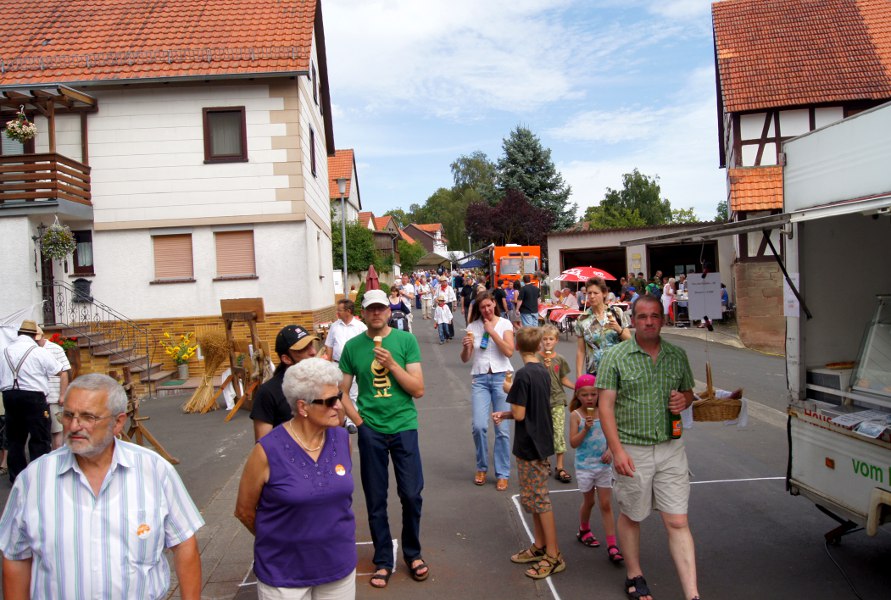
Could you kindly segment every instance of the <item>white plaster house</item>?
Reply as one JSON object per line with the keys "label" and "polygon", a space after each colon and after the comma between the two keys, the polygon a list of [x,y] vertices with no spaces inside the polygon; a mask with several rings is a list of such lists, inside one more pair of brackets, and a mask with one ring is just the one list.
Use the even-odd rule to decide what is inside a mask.
{"label": "white plaster house", "polygon": [[[36,139],[23,145],[3,137],[0,178],[0,267],[5,282],[0,315],[43,299],[53,300],[52,282],[90,281],[92,297],[133,320],[161,319],[187,327],[189,318],[220,315],[220,298],[263,297],[266,313],[282,313],[282,319],[308,323],[329,320],[333,295],[330,202],[328,159],[335,152],[320,0],[244,0],[235,4],[184,0],[174,3],[104,3],[100,11],[86,3],[49,0],[37,4],[16,0],[0,3],[0,22],[17,24],[0,35],[0,121],[7,122],[21,106],[39,129]],[[66,265],[39,260],[40,247],[32,238],[55,218],[76,232],[79,249]]]}

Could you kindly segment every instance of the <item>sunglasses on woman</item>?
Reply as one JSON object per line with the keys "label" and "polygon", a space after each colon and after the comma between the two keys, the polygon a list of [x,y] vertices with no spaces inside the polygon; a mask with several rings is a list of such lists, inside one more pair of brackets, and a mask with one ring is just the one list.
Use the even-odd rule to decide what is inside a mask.
{"label": "sunglasses on woman", "polygon": [[327,398],[314,399],[310,400],[310,404],[323,404],[327,408],[332,408],[342,397],[342,390],[335,395]]}

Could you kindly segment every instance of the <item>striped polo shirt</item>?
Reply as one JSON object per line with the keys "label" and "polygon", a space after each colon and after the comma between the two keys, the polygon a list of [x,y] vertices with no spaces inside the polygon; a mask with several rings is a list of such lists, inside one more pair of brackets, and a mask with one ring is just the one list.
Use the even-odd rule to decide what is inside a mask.
{"label": "striped polo shirt", "polygon": [[692,371],[684,350],[662,339],[656,363],[636,342],[636,336],[609,348],[604,352],[598,371],[597,388],[616,390],[615,416],[620,440],[623,444],[636,445],[654,445],[669,440],[671,430],[668,403],[672,390],[684,391],[693,389],[694,383]]}
{"label": "striped polo shirt", "polygon": [[38,459],[17,477],[0,521],[0,549],[6,559],[17,560],[32,558],[31,597],[77,600],[138,598],[152,600],[165,597],[170,588],[170,571],[163,549],[177,545],[191,538],[204,522],[173,466],[151,450],[115,439],[112,463],[96,497],[69,448],[65,446]]}

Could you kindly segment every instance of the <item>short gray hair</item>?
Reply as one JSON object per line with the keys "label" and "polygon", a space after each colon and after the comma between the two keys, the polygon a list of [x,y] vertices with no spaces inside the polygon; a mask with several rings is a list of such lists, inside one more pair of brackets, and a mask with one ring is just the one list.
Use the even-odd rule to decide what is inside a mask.
{"label": "short gray hair", "polygon": [[296,404],[298,400],[310,401],[319,397],[323,386],[328,385],[339,385],[343,378],[343,374],[334,362],[317,357],[303,360],[286,370],[282,387],[284,395],[293,411],[296,411]]}
{"label": "short gray hair", "polygon": [[99,373],[89,373],[78,377],[69,384],[64,397],[63,402],[69,397],[73,389],[79,389],[96,392],[105,392],[107,397],[106,404],[112,415],[115,416],[126,413],[128,400],[125,390],[116,380],[107,375]]}

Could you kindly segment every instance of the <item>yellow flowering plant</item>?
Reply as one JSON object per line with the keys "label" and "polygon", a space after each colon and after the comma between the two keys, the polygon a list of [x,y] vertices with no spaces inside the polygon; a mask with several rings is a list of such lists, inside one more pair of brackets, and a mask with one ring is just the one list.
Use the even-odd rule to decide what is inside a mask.
{"label": "yellow flowering plant", "polygon": [[159,343],[164,347],[166,354],[171,357],[175,365],[180,365],[185,364],[196,354],[197,348],[197,344],[192,344],[192,338],[195,333],[188,333],[181,335],[174,342],[174,337],[169,332],[165,332]]}

